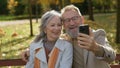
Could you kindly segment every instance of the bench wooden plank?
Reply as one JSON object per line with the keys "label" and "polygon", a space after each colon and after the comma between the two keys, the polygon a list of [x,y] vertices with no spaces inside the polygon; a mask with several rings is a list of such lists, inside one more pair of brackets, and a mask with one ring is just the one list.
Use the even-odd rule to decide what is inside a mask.
{"label": "bench wooden plank", "polygon": [[116,54],[116,59],[114,60],[120,60],[120,54]]}
{"label": "bench wooden plank", "polygon": [[26,64],[26,62],[25,62],[21,59],[6,59],[4,60],[0,60],[0,66],[22,66]]}
{"label": "bench wooden plank", "polygon": [[111,68],[120,68],[120,65],[111,65]]}
{"label": "bench wooden plank", "polygon": [[120,58],[120,54],[116,54],[116,58],[115,61],[119,61],[119,63],[116,65],[111,65],[110,64],[111,68],[120,68]]}
{"label": "bench wooden plank", "polygon": [[[4,60],[0,60],[0,67],[3,66],[23,66],[27,63],[25,62],[21,59],[6,59]],[[120,54],[117,54],[116,57],[115,61],[119,61],[119,63],[116,65],[111,65],[110,64],[111,68],[120,68],[120,58]]]}

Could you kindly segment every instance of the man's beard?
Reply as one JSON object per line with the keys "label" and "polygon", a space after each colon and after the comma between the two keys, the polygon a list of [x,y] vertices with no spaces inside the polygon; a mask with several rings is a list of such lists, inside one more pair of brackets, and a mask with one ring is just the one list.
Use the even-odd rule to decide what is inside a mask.
{"label": "man's beard", "polygon": [[77,38],[78,34],[78,30],[74,31],[70,30],[66,30],[66,32],[69,36],[70,35],[71,38]]}

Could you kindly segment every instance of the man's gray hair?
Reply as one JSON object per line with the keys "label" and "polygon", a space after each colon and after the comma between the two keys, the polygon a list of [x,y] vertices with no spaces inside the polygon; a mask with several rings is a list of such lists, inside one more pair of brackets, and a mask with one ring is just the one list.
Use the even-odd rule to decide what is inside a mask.
{"label": "man's gray hair", "polygon": [[73,5],[68,5],[61,10],[61,15],[65,14],[63,13],[70,10],[73,10],[77,11],[80,16],[82,16],[81,12],[80,12],[79,8]]}
{"label": "man's gray hair", "polygon": [[45,38],[46,36],[45,32],[44,31],[44,30],[51,19],[55,16],[59,16],[60,18],[61,14],[54,10],[50,10],[52,11],[49,11],[42,15],[40,24],[39,29],[39,33],[36,37],[34,41],[34,42],[38,42],[41,38]]}

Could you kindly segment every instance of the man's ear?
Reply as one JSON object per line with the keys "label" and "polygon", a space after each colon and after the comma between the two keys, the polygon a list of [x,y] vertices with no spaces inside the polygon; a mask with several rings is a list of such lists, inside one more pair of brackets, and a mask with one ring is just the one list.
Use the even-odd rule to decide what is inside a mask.
{"label": "man's ear", "polygon": [[81,16],[82,24],[84,24],[84,16]]}

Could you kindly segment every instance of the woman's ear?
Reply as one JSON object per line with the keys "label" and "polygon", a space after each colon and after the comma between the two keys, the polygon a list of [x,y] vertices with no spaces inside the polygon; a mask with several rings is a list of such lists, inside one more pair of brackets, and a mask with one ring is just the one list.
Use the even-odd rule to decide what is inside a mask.
{"label": "woman's ear", "polygon": [[45,27],[44,32],[46,35],[46,29]]}

